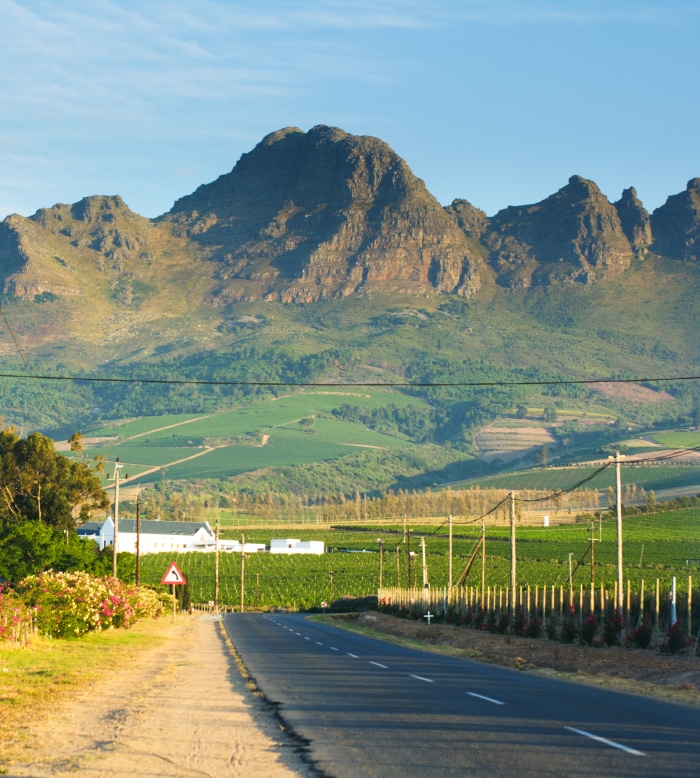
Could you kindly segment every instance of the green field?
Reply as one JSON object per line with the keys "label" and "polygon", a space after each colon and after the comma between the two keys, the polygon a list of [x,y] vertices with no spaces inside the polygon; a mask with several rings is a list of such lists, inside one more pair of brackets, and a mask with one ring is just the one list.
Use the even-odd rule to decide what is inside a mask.
{"label": "green field", "polygon": [[666,447],[673,448],[689,448],[700,447],[700,432],[682,431],[674,431],[674,432],[652,433],[649,437],[653,440]]}
{"label": "green field", "polygon": [[[379,538],[383,539],[383,586],[407,586],[407,544],[401,525],[354,529],[296,530],[280,534],[279,530],[246,531],[245,541],[269,544],[273,536],[323,540],[330,552],[322,556],[247,554],[245,564],[247,607],[283,607],[303,609],[320,606],[321,601],[344,596],[360,597],[376,593],[379,582]],[[624,522],[624,578],[637,587],[643,579],[648,592],[658,577],[666,587],[675,575],[680,589],[687,588],[689,574],[697,581],[700,570],[700,510],[691,509],[626,518]],[[519,586],[567,585],[568,563],[570,553],[574,564],[585,555],[590,543],[590,527],[585,524],[568,524],[551,527],[517,527],[517,574]],[[193,601],[204,602],[214,598],[214,554],[149,555],[142,560],[142,582],[157,584],[173,558],[189,580]],[[416,552],[412,573],[413,582],[422,585],[420,536],[425,538],[429,582],[433,588],[448,585],[448,529],[444,526],[413,526],[411,550]],[[507,586],[510,574],[509,527],[489,525],[486,532],[486,586]],[[596,582],[611,586],[616,579],[616,522],[608,518],[595,528],[595,569]],[[220,555],[220,602],[236,606],[240,603],[241,554],[224,553]],[[458,577],[474,549],[480,530],[473,524],[455,524],[453,528],[453,582]],[[574,576],[574,585],[590,583],[589,558]],[[466,583],[473,586],[481,584],[480,556]]]}
{"label": "green field", "polygon": [[[335,418],[330,411],[346,403],[369,409],[392,405],[401,407],[426,405],[423,401],[391,392],[376,390],[371,392],[306,392],[202,416],[178,415],[151,417],[86,431],[85,438],[110,438],[98,445],[87,447],[81,454],[91,459],[99,455],[111,464],[118,456],[124,467],[122,477],[128,476],[132,483],[146,483],[167,478],[178,480],[227,477],[254,470],[333,460],[364,449],[393,449],[413,445],[401,437],[372,430],[361,424]],[[133,477],[154,467],[158,470],[139,478]],[[107,464],[106,471],[110,475],[112,469]]]}

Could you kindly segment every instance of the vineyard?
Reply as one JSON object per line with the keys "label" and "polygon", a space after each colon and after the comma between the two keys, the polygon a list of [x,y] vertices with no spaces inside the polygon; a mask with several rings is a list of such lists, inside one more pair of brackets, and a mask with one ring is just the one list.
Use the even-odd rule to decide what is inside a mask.
{"label": "vineyard", "polygon": [[[512,472],[499,476],[492,476],[480,479],[474,482],[483,488],[495,489],[500,488],[520,490],[527,489],[538,489],[554,491],[567,488],[570,484],[589,477],[600,468],[591,466],[540,469],[523,472]],[[621,468],[622,481],[624,485],[635,484],[638,488],[646,491],[676,488],[700,484],[700,468],[692,465],[657,465],[649,464]],[[588,484],[591,488],[604,489],[615,485],[615,472],[613,468],[608,468],[597,475]]]}
{"label": "vineyard", "polygon": [[[397,525],[292,531],[295,538],[323,540],[329,552],[322,556],[247,554],[244,563],[244,607],[300,609],[318,608],[323,601],[332,601],[342,597],[362,597],[377,593],[381,574],[383,587],[422,586],[421,538],[425,538],[427,574],[431,588],[447,587],[449,578],[449,543],[447,522],[441,525],[404,527]],[[628,517],[624,524],[624,579],[638,588],[644,580],[648,589],[658,577],[667,590],[675,575],[680,589],[687,586],[689,576],[698,577],[700,564],[700,510],[692,509]],[[520,586],[568,586],[570,554],[572,565],[572,585],[591,584],[590,552],[591,526],[586,522],[546,527],[518,526],[516,532],[517,581]],[[141,583],[158,584],[170,561],[175,560],[189,582],[191,600],[201,603],[215,599],[215,554],[194,553],[146,555],[141,562]],[[486,527],[485,586],[502,588],[510,583],[509,526],[497,523]],[[595,585],[612,586],[616,578],[616,523],[609,515],[594,525]],[[221,552],[219,567],[219,603],[239,607],[241,600],[241,555]],[[458,578],[474,550],[482,528],[455,517],[453,528],[453,584]],[[252,530],[245,533],[245,541],[270,544],[271,531]],[[479,552],[465,585],[481,585],[481,556]]]}

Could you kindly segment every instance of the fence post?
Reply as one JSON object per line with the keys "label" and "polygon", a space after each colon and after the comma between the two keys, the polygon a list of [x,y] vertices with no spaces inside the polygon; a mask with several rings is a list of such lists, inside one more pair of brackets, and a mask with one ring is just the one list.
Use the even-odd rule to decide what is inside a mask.
{"label": "fence post", "polygon": [[657,642],[659,637],[659,630],[660,608],[660,581],[657,577],[656,581],[655,604],[655,631]]}
{"label": "fence post", "polygon": [[689,576],[688,581],[688,588],[687,611],[687,634],[692,636],[692,576]]}

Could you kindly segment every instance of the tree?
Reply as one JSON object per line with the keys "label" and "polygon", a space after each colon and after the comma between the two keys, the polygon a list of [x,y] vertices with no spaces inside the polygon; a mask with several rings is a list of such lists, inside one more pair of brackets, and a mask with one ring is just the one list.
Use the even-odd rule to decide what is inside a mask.
{"label": "tree", "polygon": [[0,433],[0,526],[27,521],[36,521],[61,529],[75,530],[77,518],[82,521],[86,520],[92,511],[106,508],[110,501],[102,488],[99,479],[86,464],[68,459],[56,452],[52,440],[38,433],[33,433],[23,440],[12,430],[5,430]]}
{"label": "tree", "polygon": [[545,444],[544,444],[538,448],[536,452],[535,458],[538,463],[546,466],[548,461],[549,453],[549,447]]}
{"label": "tree", "polygon": [[70,449],[72,453],[82,452],[83,448],[83,435],[79,432],[75,432],[67,441],[70,445]]}
{"label": "tree", "polygon": [[653,490],[649,490],[646,501],[646,505],[647,511],[652,513],[656,510],[657,504],[655,494]]}
{"label": "tree", "polygon": [[111,568],[111,551],[101,552],[93,540],[80,538],[77,534],[59,530],[38,521],[24,521],[24,522],[7,525],[0,529],[0,576],[12,581],[16,582],[29,575],[52,569],[60,571],[81,570],[103,575],[108,574]]}

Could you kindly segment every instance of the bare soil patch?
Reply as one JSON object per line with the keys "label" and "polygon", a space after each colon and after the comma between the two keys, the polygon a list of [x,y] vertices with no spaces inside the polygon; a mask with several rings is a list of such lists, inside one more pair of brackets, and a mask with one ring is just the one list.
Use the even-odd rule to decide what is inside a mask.
{"label": "bare soil patch", "polygon": [[589,388],[600,393],[606,397],[628,400],[632,402],[640,402],[653,403],[675,401],[675,398],[667,392],[655,390],[637,384],[631,383],[614,384],[610,383],[590,383]]}
{"label": "bare soil patch", "polygon": [[474,660],[530,672],[536,672],[577,682],[616,688],[621,691],[658,697],[687,704],[700,705],[700,658],[688,654],[674,655],[664,654],[657,650],[643,650],[620,647],[587,646],[547,640],[498,635],[470,628],[439,624],[429,625],[376,612],[333,616],[337,624],[374,633],[378,636],[410,643],[422,648]]}

